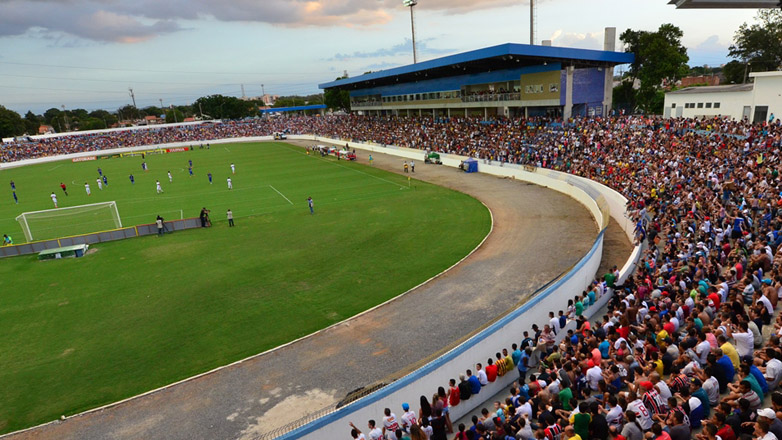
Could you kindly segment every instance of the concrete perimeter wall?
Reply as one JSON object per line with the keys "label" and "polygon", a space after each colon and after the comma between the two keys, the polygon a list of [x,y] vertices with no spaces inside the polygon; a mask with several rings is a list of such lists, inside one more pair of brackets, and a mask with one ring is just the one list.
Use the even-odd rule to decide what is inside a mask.
{"label": "concrete perimeter wall", "polygon": [[[402,402],[417,402],[421,395],[431,396],[438,386],[445,386],[450,378],[455,378],[467,368],[490,357],[500,349],[520,340],[522,333],[536,323],[541,326],[548,322],[547,311],[564,309],[568,299],[580,292],[593,280],[601,261],[604,234],[610,216],[618,223],[632,242],[634,225],[625,215],[626,199],[616,191],[591,180],[547,169],[481,161],[478,172],[524,181],[547,187],[570,196],[586,207],[597,223],[599,232],[589,252],[566,274],[521,306],[439,358],[383,388],[318,419],[279,437],[283,439],[345,438],[350,420],[363,426],[367,419],[380,420],[385,407],[397,408]],[[318,137],[290,135],[289,139],[309,141],[313,143],[332,143],[371,152],[375,151],[419,162],[419,166],[424,166],[424,152],[420,150]],[[185,147],[198,144],[194,141],[96,151],[40,158],[0,164],[0,170],[32,164],[161,148]],[[451,408],[451,418],[455,420],[482,404],[484,400],[508,386],[517,378],[516,372],[511,372],[482,389],[480,394]],[[637,246],[620,271],[619,285],[630,275],[640,256],[641,248]],[[207,141],[213,145],[227,143],[269,141],[272,137],[232,138]],[[466,157],[441,153],[444,166],[457,167]],[[589,318],[608,301],[612,293],[608,293],[584,312]],[[569,322],[566,328],[573,328],[574,322]]]}
{"label": "concrete perimeter wall", "polygon": [[[626,199],[616,191],[591,180],[551,170],[481,161],[478,172],[520,180],[547,187],[572,197],[587,208],[599,227],[599,232],[591,249],[569,272],[521,306],[439,358],[383,388],[314,421],[279,437],[283,439],[306,439],[343,438],[348,431],[348,421],[363,426],[368,419],[381,420],[385,406],[396,410],[402,402],[418,402],[420,395],[430,396],[440,386],[446,386],[449,379],[455,378],[466,369],[493,356],[500,349],[521,340],[522,332],[531,329],[532,324],[545,325],[548,321],[548,311],[564,309],[568,299],[579,293],[593,280],[601,261],[604,235],[610,215],[622,228],[632,242],[634,224],[625,215]],[[424,151],[310,136],[290,136],[290,138],[318,143],[333,143],[370,152],[379,152],[419,162],[419,166],[437,166],[424,164]],[[456,420],[482,405],[486,399],[505,388],[519,378],[513,370],[482,389],[480,394],[451,408],[451,419]],[[631,273],[640,255],[640,248],[636,247],[621,271],[620,281],[624,281]],[[441,153],[442,166],[457,167],[466,157]],[[584,313],[590,318],[613,296],[610,291]],[[569,322],[565,330],[576,327],[574,322]]]}

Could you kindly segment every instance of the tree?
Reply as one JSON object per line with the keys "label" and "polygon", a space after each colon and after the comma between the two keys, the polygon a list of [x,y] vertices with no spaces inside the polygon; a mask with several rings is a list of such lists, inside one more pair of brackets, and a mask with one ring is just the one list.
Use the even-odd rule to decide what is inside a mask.
{"label": "tree", "polygon": [[35,135],[38,134],[38,131],[41,124],[41,120],[40,117],[34,114],[29,110],[25,115],[24,121],[25,125],[25,132],[31,135]]}
{"label": "tree", "polygon": [[[324,102],[329,109],[335,110],[350,111],[350,96],[348,90],[329,89],[324,90]],[[348,77],[346,76],[336,78],[336,80],[346,79]]]}
{"label": "tree", "polygon": [[751,24],[745,23],[740,26],[734,37],[734,42],[729,49],[729,56],[740,61],[752,71],[763,71],[776,70],[782,67],[782,19],[782,10],[776,9],[760,9],[756,18],[758,22]]}
{"label": "tree", "polygon": [[165,112],[166,117],[165,118],[165,122],[168,123],[183,122],[185,117],[183,113],[176,108],[171,109],[166,109]]}
{"label": "tree", "polygon": [[620,84],[613,89],[613,107],[618,110],[623,110],[628,113],[632,113],[637,106],[637,92],[634,87],[632,80],[623,80]]}
{"label": "tree", "polygon": [[21,116],[13,110],[8,109],[1,105],[0,106],[0,138],[5,137],[10,137],[24,134],[26,126]]}
{"label": "tree", "polygon": [[637,96],[638,106],[646,113],[661,113],[663,103],[660,98],[663,85],[672,84],[687,74],[689,70],[687,63],[689,59],[686,49],[681,42],[684,33],[677,27],[671,24],[662,24],[656,32],[627,30],[620,35],[620,40],[625,43],[625,51],[635,53],[635,60],[631,65],[628,75],[629,80],[639,79],[641,83]]}
{"label": "tree", "polygon": [[724,65],[722,69],[722,73],[725,78],[726,83],[731,84],[740,84],[744,82],[745,78],[745,70],[747,66],[743,63],[736,60],[733,60]]}
{"label": "tree", "polygon": [[254,104],[248,101],[244,101],[235,97],[229,97],[218,94],[200,98],[195,101],[194,108],[199,110],[199,106],[205,117],[208,115],[212,118],[221,119],[238,119],[256,114],[256,109]]}

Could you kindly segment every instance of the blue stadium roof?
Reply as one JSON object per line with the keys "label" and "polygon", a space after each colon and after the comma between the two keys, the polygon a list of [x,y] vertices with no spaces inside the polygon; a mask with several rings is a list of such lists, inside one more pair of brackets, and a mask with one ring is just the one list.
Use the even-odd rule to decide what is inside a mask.
{"label": "blue stadium roof", "polygon": [[418,63],[366,74],[354,78],[350,78],[319,84],[320,89],[336,88],[352,90],[395,83],[450,76],[457,74],[457,69],[461,69],[460,74],[481,72],[542,64],[546,62],[561,62],[563,66],[572,65],[578,68],[611,66],[634,62],[634,54],[630,53],[535,45],[507,43],[499,45],[448,56]]}
{"label": "blue stadium roof", "polygon": [[328,107],[324,104],[320,104],[316,105],[310,105],[290,107],[282,107],[274,108],[274,107],[267,109],[261,109],[259,113],[270,113],[287,112],[309,110],[315,110],[324,109]]}

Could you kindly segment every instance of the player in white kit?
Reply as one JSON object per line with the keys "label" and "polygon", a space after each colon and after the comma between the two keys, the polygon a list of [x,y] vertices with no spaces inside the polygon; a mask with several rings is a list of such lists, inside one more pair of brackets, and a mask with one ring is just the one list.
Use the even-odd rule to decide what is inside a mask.
{"label": "player in white kit", "polygon": [[235,166],[233,162],[232,164],[231,162],[230,167],[232,171],[232,174],[235,174]]}
{"label": "player in white kit", "polygon": [[231,178],[227,178],[227,185],[229,190],[233,189],[232,188],[232,180]]}
{"label": "player in white kit", "polygon": [[54,204],[54,207],[57,208],[58,208],[58,204],[56,195],[53,191],[50,196]]}
{"label": "player in white kit", "polygon": [[103,186],[102,182],[100,178],[99,178],[96,180],[98,185],[99,190],[102,190],[102,186]]}
{"label": "player in white kit", "polygon": [[159,180],[156,180],[156,188],[157,194],[163,193],[163,191],[160,183]]}
{"label": "player in white kit", "polygon": [[173,177],[171,172],[169,171],[168,170],[168,174],[169,182],[172,183],[173,181]]}
{"label": "player in white kit", "polygon": [[85,190],[88,196],[92,195],[91,194],[91,190],[89,184],[85,182]]}

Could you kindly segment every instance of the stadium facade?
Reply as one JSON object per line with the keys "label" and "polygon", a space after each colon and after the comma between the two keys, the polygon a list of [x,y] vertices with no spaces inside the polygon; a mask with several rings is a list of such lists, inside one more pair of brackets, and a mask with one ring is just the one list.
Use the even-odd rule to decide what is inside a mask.
{"label": "stadium facade", "polygon": [[550,115],[554,116],[589,115],[596,116],[608,114],[612,106],[613,72],[616,65],[633,63],[634,54],[615,51],[616,28],[606,28],[604,51],[509,43],[457,54],[418,63],[320,84],[320,89],[349,90],[351,110],[361,114],[404,115],[429,115],[434,117],[471,116],[495,117],[500,116],[527,116]]}
{"label": "stadium facade", "polygon": [[738,120],[744,119],[754,123],[759,123],[769,119],[775,119],[782,114],[782,72],[778,71],[754,72],[748,75],[754,82],[745,84],[710,86],[693,86],[670,92],[665,94],[664,114],[665,118],[672,117],[700,118],[709,117],[726,117]]}

